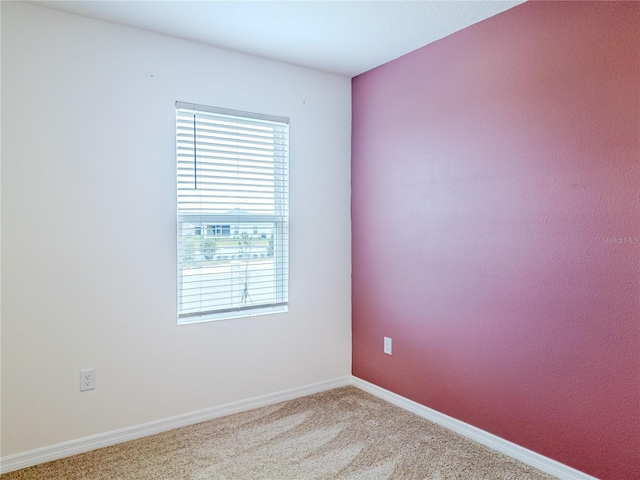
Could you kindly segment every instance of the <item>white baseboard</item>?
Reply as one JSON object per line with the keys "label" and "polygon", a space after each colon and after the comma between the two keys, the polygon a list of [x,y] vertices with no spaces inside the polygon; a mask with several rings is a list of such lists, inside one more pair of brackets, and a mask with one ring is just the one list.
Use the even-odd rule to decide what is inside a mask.
{"label": "white baseboard", "polygon": [[358,378],[349,375],[325,381],[210,408],[139,425],[56,444],[0,458],[0,473],[5,473],[100,448],[132,440],[228,415],[282,402],[348,385],[352,385],[390,403],[447,428],[455,432],[562,480],[598,480],[596,478],[468,424]]}
{"label": "white baseboard", "polygon": [[497,436],[401,396],[356,377],[352,377],[352,385],[379,398],[451,430],[488,447],[509,456],[535,468],[563,480],[599,480],[594,477]]}
{"label": "white baseboard", "polygon": [[5,473],[62,458],[100,448],[132,440],[236,413],[274,404],[351,384],[352,377],[348,375],[330,380],[299,387],[197,411],[122,429],[73,440],[7,456],[0,458],[0,473]]}

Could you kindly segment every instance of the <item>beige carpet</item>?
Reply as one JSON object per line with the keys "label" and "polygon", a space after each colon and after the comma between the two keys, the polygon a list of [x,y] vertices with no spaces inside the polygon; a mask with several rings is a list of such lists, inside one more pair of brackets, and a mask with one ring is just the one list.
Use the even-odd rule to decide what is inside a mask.
{"label": "beige carpet", "polygon": [[549,480],[554,478],[383,401],[354,387],[346,387],[218,419],[1,475],[2,480],[27,479],[212,479],[246,480],[257,479],[343,479],[357,480],[404,479],[514,479]]}

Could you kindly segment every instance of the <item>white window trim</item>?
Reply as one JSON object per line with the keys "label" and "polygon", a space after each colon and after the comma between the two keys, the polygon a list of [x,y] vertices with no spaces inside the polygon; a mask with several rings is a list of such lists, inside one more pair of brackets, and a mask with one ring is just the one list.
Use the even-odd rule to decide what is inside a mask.
{"label": "white window trim", "polygon": [[[232,319],[287,312],[288,308],[289,251],[288,246],[289,239],[288,220],[288,128],[289,120],[285,118],[204,106],[181,102],[176,102],[176,129],[179,111],[183,114],[187,111],[197,115],[213,114],[285,124],[287,133],[286,142],[286,151],[285,160],[274,161],[274,214],[248,214],[236,215],[211,213],[195,210],[184,212],[177,211],[178,252],[177,275],[178,284],[177,315],[179,325],[218,320]],[[231,299],[230,307],[188,312],[182,310],[182,271],[180,245],[182,223],[198,225],[244,225],[248,227],[255,224],[273,224],[273,237],[278,253],[274,255],[274,301],[253,305],[231,306],[235,301]],[[176,158],[178,158],[178,137],[176,137]],[[255,234],[255,227],[247,229]]]}

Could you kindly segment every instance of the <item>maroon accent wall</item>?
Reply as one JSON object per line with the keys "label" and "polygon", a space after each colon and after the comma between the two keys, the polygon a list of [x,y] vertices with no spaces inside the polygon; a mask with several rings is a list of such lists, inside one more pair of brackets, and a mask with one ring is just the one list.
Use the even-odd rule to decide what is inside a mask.
{"label": "maroon accent wall", "polygon": [[[352,187],[353,263],[353,375],[602,479],[640,479],[640,2],[528,2],[353,79]],[[393,338],[393,356],[383,354],[383,335]]]}

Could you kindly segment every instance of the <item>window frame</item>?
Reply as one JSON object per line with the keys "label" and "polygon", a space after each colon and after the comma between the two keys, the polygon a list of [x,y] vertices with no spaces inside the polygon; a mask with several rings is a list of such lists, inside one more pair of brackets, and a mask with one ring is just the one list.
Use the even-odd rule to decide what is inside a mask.
{"label": "window frame", "polygon": [[[289,220],[288,216],[289,178],[289,118],[205,106],[182,102],[175,102],[176,120],[176,200],[177,226],[176,230],[178,238],[176,267],[177,289],[177,321],[178,325],[288,312],[289,275]],[[212,213],[201,210],[196,212],[180,211],[180,192],[179,117],[186,112],[194,115],[194,176],[197,176],[197,163],[196,116],[200,115],[219,118],[228,117],[241,123],[246,120],[272,123],[283,136],[283,143],[274,148],[273,163],[273,180],[274,204],[272,213],[239,212],[237,207],[225,213]],[[272,250],[273,260],[273,279],[274,301],[248,305],[232,306],[235,302],[231,296],[229,307],[187,312],[183,309],[183,291],[184,267],[182,242],[185,237],[183,225],[190,225],[199,230],[199,235],[208,236],[212,227],[221,233],[225,229],[230,237],[247,233],[267,238],[256,225],[272,225],[271,239],[267,250]],[[251,258],[248,254],[237,258],[245,260],[246,269]],[[200,295],[204,296],[205,289],[201,286]],[[231,274],[229,278],[230,285],[234,281]],[[276,150],[284,152],[276,155]],[[254,188],[253,193],[260,192]],[[274,132],[274,147],[276,141]]]}

